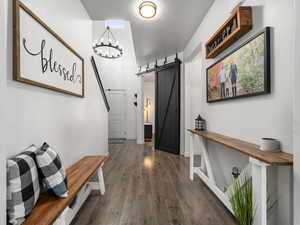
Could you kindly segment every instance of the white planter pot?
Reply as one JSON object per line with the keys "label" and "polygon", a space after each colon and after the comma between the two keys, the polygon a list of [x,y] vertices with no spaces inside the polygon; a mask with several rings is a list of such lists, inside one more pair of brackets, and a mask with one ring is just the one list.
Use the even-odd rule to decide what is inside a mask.
{"label": "white planter pot", "polygon": [[263,151],[273,152],[277,152],[281,151],[280,146],[280,141],[272,138],[262,138],[261,140],[261,144],[260,149]]}

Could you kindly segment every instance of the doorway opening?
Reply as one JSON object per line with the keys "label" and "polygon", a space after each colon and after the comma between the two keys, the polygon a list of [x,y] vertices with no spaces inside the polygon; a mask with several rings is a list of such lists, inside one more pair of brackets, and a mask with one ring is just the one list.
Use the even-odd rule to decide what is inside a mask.
{"label": "doorway opening", "polygon": [[142,82],[142,89],[141,98],[142,102],[141,106],[142,108],[143,126],[142,130],[144,133],[144,142],[154,144],[155,150],[165,151],[166,152],[179,155],[180,154],[181,140],[181,90],[181,81],[180,83],[181,78],[180,71],[181,61],[176,57],[175,62],[155,67],[152,72],[143,73]]}
{"label": "doorway opening", "polygon": [[126,100],[126,91],[122,89],[108,89],[107,92],[108,101],[110,102],[110,111],[108,116],[109,118],[108,125],[109,123],[109,129],[108,135],[109,143],[112,144],[119,144],[123,143],[126,139],[126,104],[125,106]]}
{"label": "doorway opening", "polygon": [[153,146],[154,146],[155,132],[155,102],[156,104],[155,97],[155,72],[151,72],[144,75],[143,83],[144,97],[144,139],[145,143],[149,144]]}

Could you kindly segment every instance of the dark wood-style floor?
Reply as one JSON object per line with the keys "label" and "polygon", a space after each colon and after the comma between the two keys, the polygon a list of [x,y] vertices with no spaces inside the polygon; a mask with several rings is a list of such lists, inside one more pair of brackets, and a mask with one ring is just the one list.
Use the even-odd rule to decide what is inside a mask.
{"label": "dark wood-style floor", "polygon": [[198,177],[192,183],[188,177],[188,161],[183,157],[178,156],[158,151],[154,151],[151,144],[141,145],[137,145],[131,141],[124,144],[116,144],[110,145],[110,158],[106,163],[104,167],[104,177],[107,191],[105,196],[101,196],[97,193],[92,193],[71,225],[235,225],[232,215],[231,215],[207,187],[206,187]]}

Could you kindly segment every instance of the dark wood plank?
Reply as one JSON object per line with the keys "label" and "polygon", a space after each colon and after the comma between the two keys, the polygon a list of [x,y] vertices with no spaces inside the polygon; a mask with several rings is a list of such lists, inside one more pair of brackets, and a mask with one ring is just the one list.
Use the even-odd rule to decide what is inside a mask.
{"label": "dark wood plank", "polygon": [[133,142],[125,142],[125,144],[116,144],[110,145],[110,156],[104,166],[104,177],[106,184],[106,193],[104,196],[96,195],[91,195],[86,202],[72,223],[72,225],[177,225],[235,225],[234,219],[231,214],[199,178],[196,176],[194,182],[190,181],[188,175],[189,168],[188,159],[176,155],[154,150],[153,144],[138,145]]}
{"label": "dark wood plank", "polygon": [[206,139],[216,142],[230,148],[240,152],[254,158],[269,164],[276,165],[292,165],[293,163],[293,155],[288,153],[282,152],[266,152],[259,149],[261,148],[257,145],[233,138],[219,134],[207,131],[200,131],[189,129],[188,131],[194,134],[205,138]]}
{"label": "dark wood plank", "polygon": [[69,192],[69,196],[66,198],[59,198],[51,194],[46,194],[41,196],[37,204],[30,215],[22,225],[49,225],[53,223],[70,203],[73,201],[77,194],[84,185],[93,175],[96,171],[103,163],[107,157],[97,156],[87,156],[82,159],[76,163],[66,171],[67,176],[68,180]]}

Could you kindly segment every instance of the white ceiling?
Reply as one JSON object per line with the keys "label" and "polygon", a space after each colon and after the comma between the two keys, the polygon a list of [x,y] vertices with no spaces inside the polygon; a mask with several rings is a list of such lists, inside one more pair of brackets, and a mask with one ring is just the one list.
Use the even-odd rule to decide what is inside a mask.
{"label": "white ceiling", "polygon": [[184,48],[196,30],[214,0],[151,0],[157,4],[158,8],[157,16],[153,19],[149,20],[143,19],[138,13],[138,7],[142,0],[81,0],[88,12],[91,18],[94,20],[121,19],[130,21],[132,29],[137,61],[139,65],[144,65],[149,62],[153,62],[157,58],[163,58],[184,50]]}

